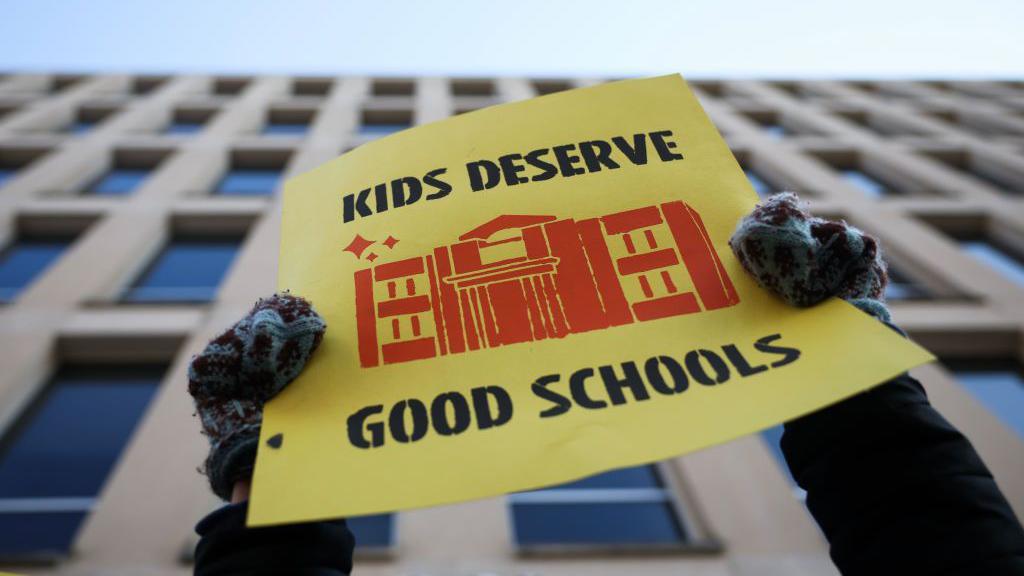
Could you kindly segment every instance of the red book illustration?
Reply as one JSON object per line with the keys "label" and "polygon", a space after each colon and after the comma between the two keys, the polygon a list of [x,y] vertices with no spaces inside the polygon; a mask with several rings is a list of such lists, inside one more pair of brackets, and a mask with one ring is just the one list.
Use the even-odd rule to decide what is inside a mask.
{"label": "red book illustration", "polygon": [[[546,215],[500,215],[461,235],[454,244],[435,248],[431,254],[379,264],[355,272],[355,303],[360,364],[365,368],[566,336],[571,334],[733,306],[740,300],[719,258],[698,213],[680,200],[582,220]],[[346,250],[373,263],[378,254],[361,255],[374,243],[357,236]],[[391,237],[381,244],[390,249],[399,241]]]}

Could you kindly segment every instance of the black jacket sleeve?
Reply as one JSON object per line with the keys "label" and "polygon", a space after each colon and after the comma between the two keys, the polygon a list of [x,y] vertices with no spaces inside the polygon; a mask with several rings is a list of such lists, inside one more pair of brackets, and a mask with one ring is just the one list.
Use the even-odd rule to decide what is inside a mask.
{"label": "black jacket sleeve", "polygon": [[299,576],[342,576],[351,573],[354,538],[343,520],[325,521],[258,528],[245,528],[247,502],[225,506],[210,514],[198,523],[196,531],[201,538],[196,548],[194,575],[199,576],[265,576],[285,574]]}
{"label": "black jacket sleeve", "polygon": [[931,406],[920,383],[906,374],[876,388],[786,424],[781,446],[793,477],[807,493],[807,506],[829,541],[831,557],[843,575],[976,575],[995,576],[1024,574],[1024,531],[991,475],[967,439]]}

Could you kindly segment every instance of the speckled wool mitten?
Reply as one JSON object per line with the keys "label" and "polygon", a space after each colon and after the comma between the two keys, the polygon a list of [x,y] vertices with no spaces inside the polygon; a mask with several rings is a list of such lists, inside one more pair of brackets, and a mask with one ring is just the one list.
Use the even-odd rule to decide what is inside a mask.
{"label": "speckled wool mitten", "polygon": [[203,469],[215,494],[228,501],[235,482],[250,475],[254,464],[264,404],[298,376],[309,358],[321,342],[326,326],[322,319],[305,299],[285,293],[259,300],[248,315],[207,345],[203,352],[194,358],[189,368],[189,392],[192,396],[205,434],[211,442],[211,448]]}
{"label": "speckled wool mitten", "polygon": [[842,221],[834,222],[812,216],[801,207],[798,197],[792,193],[780,193],[765,200],[741,220],[730,241],[730,245],[744,267],[761,286],[775,293],[792,305],[803,307],[814,305],[832,296],[843,298],[869,314],[887,322],[892,319],[883,301],[885,287],[888,281],[887,272],[877,241],[872,237]]}

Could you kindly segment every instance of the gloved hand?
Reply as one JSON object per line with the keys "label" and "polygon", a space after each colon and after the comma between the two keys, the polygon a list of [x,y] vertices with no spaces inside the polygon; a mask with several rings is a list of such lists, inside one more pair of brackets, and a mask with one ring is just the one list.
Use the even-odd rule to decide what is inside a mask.
{"label": "gloved hand", "polygon": [[762,202],[748,215],[742,219],[730,240],[730,245],[743,266],[762,287],[774,293],[792,305],[802,307],[812,306],[832,296],[844,299],[886,323],[892,319],[884,303],[884,291],[888,282],[887,269],[876,239],[843,222],[828,221],[811,215],[802,208],[798,197],[792,193],[781,193],[772,196]]}
{"label": "gloved hand", "polygon": [[207,345],[203,352],[193,359],[189,368],[189,388],[202,423],[203,432],[211,442],[210,452],[201,471],[207,475],[214,493],[229,501],[235,482],[250,477],[254,464],[264,404],[296,378],[320,343],[326,328],[323,320],[305,299],[285,293],[259,300],[249,314]]}

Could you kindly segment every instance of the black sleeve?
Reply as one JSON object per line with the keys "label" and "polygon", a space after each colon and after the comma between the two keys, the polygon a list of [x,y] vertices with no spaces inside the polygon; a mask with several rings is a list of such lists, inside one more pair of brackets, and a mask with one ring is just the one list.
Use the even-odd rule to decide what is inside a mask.
{"label": "black sleeve", "polygon": [[967,439],[931,406],[920,383],[906,374],[883,385],[786,424],[781,446],[794,478],[807,493],[807,506],[829,541],[831,557],[843,575],[1024,575],[1024,530],[988,470]]}
{"label": "black sleeve", "polygon": [[245,528],[247,502],[222,507],[205,518],[195,528],[201,538],[196,548],[194,575],[199,576],[236,576],[249,575],[342,576],[351,573],[354,539],[343,520],[325,521],[258,528]]}

